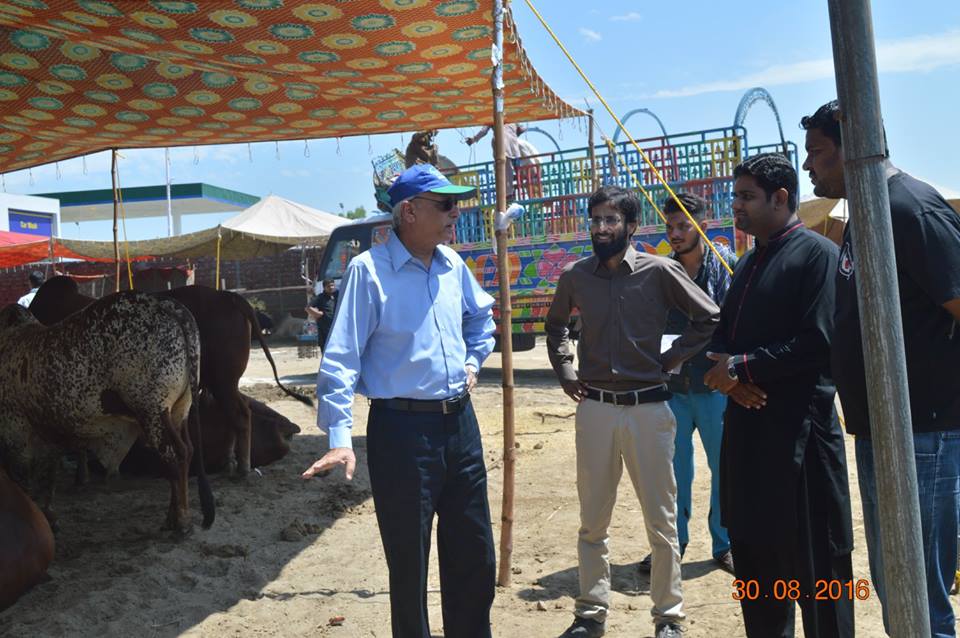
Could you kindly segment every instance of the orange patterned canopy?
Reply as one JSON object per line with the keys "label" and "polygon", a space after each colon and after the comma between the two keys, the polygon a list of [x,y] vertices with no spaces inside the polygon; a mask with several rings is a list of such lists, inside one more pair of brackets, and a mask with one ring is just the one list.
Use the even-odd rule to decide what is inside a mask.
{"label": "orange patterned canopy", "polygon": [[[329,0],[323,3],[286,0],[107,1],[103,0],[0,0],[0,173],[110,148],[175,146],[334,137],[487,124],[492,120],[491,73],[492,0]],[[528,61],[507,13],[504,56],[505,112],[507,121],[539,120],[583,114],[562,101],[542,82]]]}

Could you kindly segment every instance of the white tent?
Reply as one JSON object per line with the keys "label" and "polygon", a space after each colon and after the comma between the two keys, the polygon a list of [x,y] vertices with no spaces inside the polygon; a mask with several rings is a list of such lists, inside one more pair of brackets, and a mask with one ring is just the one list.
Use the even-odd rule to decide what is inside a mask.
{"label": "white tent", "polygon": [[[170,256],[175,257],[216,257],[225,260],[241,259],[278,254],[294,246],[323,246],[332,230],[351,221],[271,194],[249,208],[224,222],[220,226],[174,237],[129,242],[120,249],[122,258]],[[111,259],[114,253],[113,242],[61,239],[55,240],[76,254],[97,259]]]}
{"label": "white tent", "polygon": [[275,195],[269,195],[252,206],[221,224],[222,227],[241,232],[274,243],[288,243],[299,245],[312,242],[316,238],[326,239],[335,228],[350,221],[345,218],[300,204]]}

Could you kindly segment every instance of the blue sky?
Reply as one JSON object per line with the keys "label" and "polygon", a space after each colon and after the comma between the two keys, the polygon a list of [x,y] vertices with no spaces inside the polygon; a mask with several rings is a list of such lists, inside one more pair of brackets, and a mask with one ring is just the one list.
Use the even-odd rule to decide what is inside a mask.
{"label": "blue sky", "polygon": [[[657,113],[670,133],[732,125],[739,98],[749,86],[765,86],[776,101],[787,137],[802,147],[803,138],[798,119],[835,96],[827,0],[794,0],[790,2],[690,0],[666,3],[612,0],[588,3],[559,0],[537,0],[536,5],[619,115],[643,106]],[[893,160],[898,166],[941,187],[960,192],[960,126],[960,3],[955,0],[874,0],[873,14],[879,61],[882,108]],[[384,136],[309,141],[307,158],[304,142],[187,148],[171,149],[173,182],[205,182],[261,196],[274,193],[332,213],[362,205],[372,210],[371,157],[404,146],[409,136]],[[611,136],[615,126],[521,0],[513,0],[514,13],[525,48],[538,71],[559,94],[579,107],[586,97],[598,113],[599,127]],[[4,186],[8,192],[33,193],[110,187],[109,154],[103,153],[60,163],[59,174],[52,165],[5,175]],[[124,151],[120,171],[124,187],[164,183],[163,149]],[[438,140],[441,152],[459,163],[489,160],[490,144],[485,140],[471,152],[460,140],[476,130],[442,131]],[[778,139],[773,116],[762,104],[751,109],[746,125],[751,143]],[[539,123],[566,147],[585,146],[585,135],[569,123]],[[166,235],[164,218],[130,221],[126,227],[131,240]],[[63,226],[61,235],[86,239],[108,239],[110,222]],[[636,138],[658,134],[652,119],[636,115],[627,126]],[[185,217],[183,232],[210,227],[229,214]],[[529,140],[545,151],[550,141],[534,133]],[[809,181],[801,177],[801,194],[810,193]]]}

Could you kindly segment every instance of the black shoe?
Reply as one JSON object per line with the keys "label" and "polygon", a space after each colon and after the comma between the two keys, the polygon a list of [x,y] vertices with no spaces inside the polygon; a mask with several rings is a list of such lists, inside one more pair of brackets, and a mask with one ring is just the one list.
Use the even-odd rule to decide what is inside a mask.
{"label": "black shoe", "polygon": [[655,638],[681,638],[683,630],[678,624],[670,622],[665,622],[656,624]]}
{"label": "black shoe", "polygon": [[734,562],[732,552],[728,550],[723,554],[714,558],[715,563],[717,563],[719,567],[732,575],[735,575],[734,566]]}
{"label": "black shoe", "polygon": [[576,617],[573,623],[559,638],[599,638],[605,634],[605,623],[580,617]]}
{"label": "black shoe", "polygon": [[652,569],[652,554],[648,554],[638,563],[637,568],[638,572],[646,574],[650,574]]}
{"label": "black shoe", "polygon": [[[652,569],[652,554],[649,553],[638,563],[637,568],[638,572],[646,574],[650,574]],[[686,546],[685,544],[680,546],[680,554],[682,559],[685,553]]]}

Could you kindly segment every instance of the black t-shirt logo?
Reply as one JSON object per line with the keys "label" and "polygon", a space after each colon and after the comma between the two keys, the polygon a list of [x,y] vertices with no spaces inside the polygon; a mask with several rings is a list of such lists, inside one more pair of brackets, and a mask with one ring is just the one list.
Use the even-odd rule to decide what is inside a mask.
{"label": "black t-shirt logo", "polygon": [[838,270],[841,275],[848,279],[854,274],[854,263],[850,244],[846,241],[843,245],[838,264]]}

